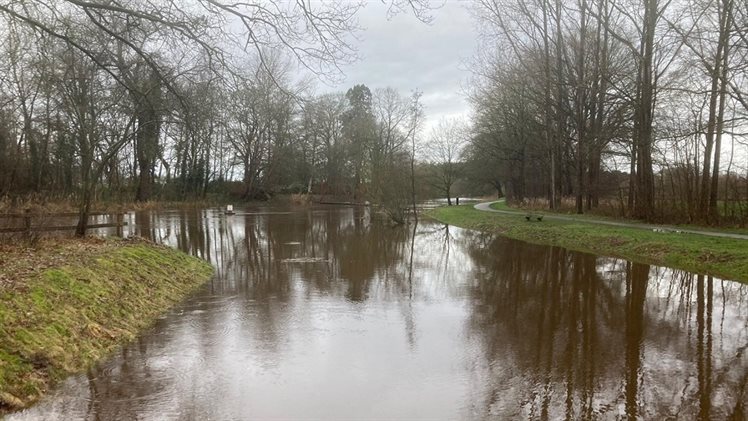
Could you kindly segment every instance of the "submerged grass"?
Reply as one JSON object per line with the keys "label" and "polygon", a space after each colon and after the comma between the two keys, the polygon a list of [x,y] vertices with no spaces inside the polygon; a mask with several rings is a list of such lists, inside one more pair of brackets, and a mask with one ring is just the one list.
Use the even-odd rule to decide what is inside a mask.
{"label": "submerged grass", "polygon": [[504,236],[537,244],[561,246],[573,250],[624,258],[632,261],[665,266],[712,275],[727,279],[748,283],[748,240],[711,237],[684,233],[662,232],[631,228],[606,226],[587,223],[583,221],[568,221],[548,220],[527,222],[522,214],[511,215],[476,210],[470,205],[437,208],[428,212],[429,216],[442,222],[466,228],[499,233]]}
{"label": "submerged grass", "polygon": [[208,263],[175,250],[142,241],[106,240],[60,241],[39,243],[35,249],[20,247],[5,247],[0,250],[0,412],[25,407],[39,398],[56,381],[69,374],[83,370],[150,325],[158,316],[211,277],[212,269]]}

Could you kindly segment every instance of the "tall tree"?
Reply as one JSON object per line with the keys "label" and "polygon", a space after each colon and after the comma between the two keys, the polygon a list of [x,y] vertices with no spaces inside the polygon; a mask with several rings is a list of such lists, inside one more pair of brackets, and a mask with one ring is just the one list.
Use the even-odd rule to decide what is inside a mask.
{"label": "tall tree", "polygon": [[375,137],[376,125],[372,105],[372,93],[366,85],[357,85],[345,92],[349,105],[343,117],[343,128],[348,144],[348,151],[353,179],[351,191],[355,200],[359,199],[362,193],[360,189],[363,180],[366,175],[366,155]]}
{"label": "tall tree", "polygon": [[430,179],[432,184],[440,194],[446,196],[448,205],[452,206],[452,188],[462,173],[462,156],[468,133],[468,128],[464,121],[454,120],[441,120],[432,131],[425,147],[425,154],[431,166]]}

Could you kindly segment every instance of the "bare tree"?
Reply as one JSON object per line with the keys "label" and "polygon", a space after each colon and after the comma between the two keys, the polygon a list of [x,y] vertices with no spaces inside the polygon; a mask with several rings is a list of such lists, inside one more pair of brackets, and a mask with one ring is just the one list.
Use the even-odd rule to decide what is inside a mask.
{"label": "bare tree", "polygon": [[123,90],[114,90],[114,95],[110,94],[112,80],[101,69],[82,58],[77,51],[69,49],[61,51],[63,66],[54,78],[62,94],[62,111],[72,128],[71,134],[74,139],[77,153],[80,185],[79,206],[79,219],[76,231],[76,236],[85,236],[91,204],[94,200],[96,186],[106,168],[118,152],[131,138],[136,118],[133,113],[123,112],[119,108],[128,94]]}
{"label": "bare tree", "polygon": [[251,77],[238,78],[236,87],[231,94],[227,139],[231,145],[242,168],[245,187],[244,198],[262,197],[265,193],[261,185],[262,177],[267,177],[270,170],[272,147],[282,134],[278,130],[287,130],[289,127],[279,126],[280,119],[286,118],[292,105],[288,92],[292,91],[289,82],[289,63],[276,55],[271,61],[266,60],[266,64],[258,63]]}
{"label": "bare tree", "polygon": [[385,202],[385,196],[393,193],[391,185],[394,181],[394,167],[402,165],[402,157],[407,154],[407,150],[409,139],[407,135],[411,118],[409,98],[403,96],[393,88],[377,89],[373,95],[372,109],[376,123],[375,136],[369,147],[368,153],[371,176],[371,184],[370,191],[373,199],[381,203]]}
{"label": "bare tree", "polygon": [[452,206],[452,190],[453,186],[463,172],[462,155],[469,135],[467,125],[464,121],[443,119],[434,127],[426,144],[424,152],[430,165],[430,183],[442,194],[447,198],[448,205]]}

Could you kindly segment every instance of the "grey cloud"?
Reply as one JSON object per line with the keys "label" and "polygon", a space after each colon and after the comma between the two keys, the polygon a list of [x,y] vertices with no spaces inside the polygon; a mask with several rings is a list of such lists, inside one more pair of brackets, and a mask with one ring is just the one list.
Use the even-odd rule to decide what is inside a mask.
{"label": "grey cloud", "polygon": [[345,81],[333,87],[324,87],[322,91],[340,91],[356,84],[363,83],[373,89],[390,86],[406,94],[415,89],[422,90],[427,116],[426,128],[431,127],[440,118],[467,114],[469,106],[461,91],[461,83],[470,76],[464,68],[463,62],[474,54],[478,44],[477,35],[468,7],[471,2],[447,1],[443,7],[434,12],[435,19],[431,25],[422,23],[410,14],[400,14],[388,20],[385,6],[379,2],[371,2],[360,12],[359,21],[363,29],[356,44],[362,59],[355,64],[343,67]]}

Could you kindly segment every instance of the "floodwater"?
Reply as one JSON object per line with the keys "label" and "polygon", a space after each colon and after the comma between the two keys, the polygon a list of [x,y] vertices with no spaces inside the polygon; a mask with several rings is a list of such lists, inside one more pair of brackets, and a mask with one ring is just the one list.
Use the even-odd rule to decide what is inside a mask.
{"label": "floodwater", "polygon": [[8,419],[137,419],[236,420],[253,419],[727,419],[744,419],[748,397],[748,285],[674,270],[524,243],[427,221],[401,228],[372,220],[364,208],[322,207],[302,210],[248,209],[228,217],[216,210],[139,213],[132,216],[136,233],[204,258],[217,267],[215,279],[160,320],[151,330],[86,374],[71,377],[35,407]]}

